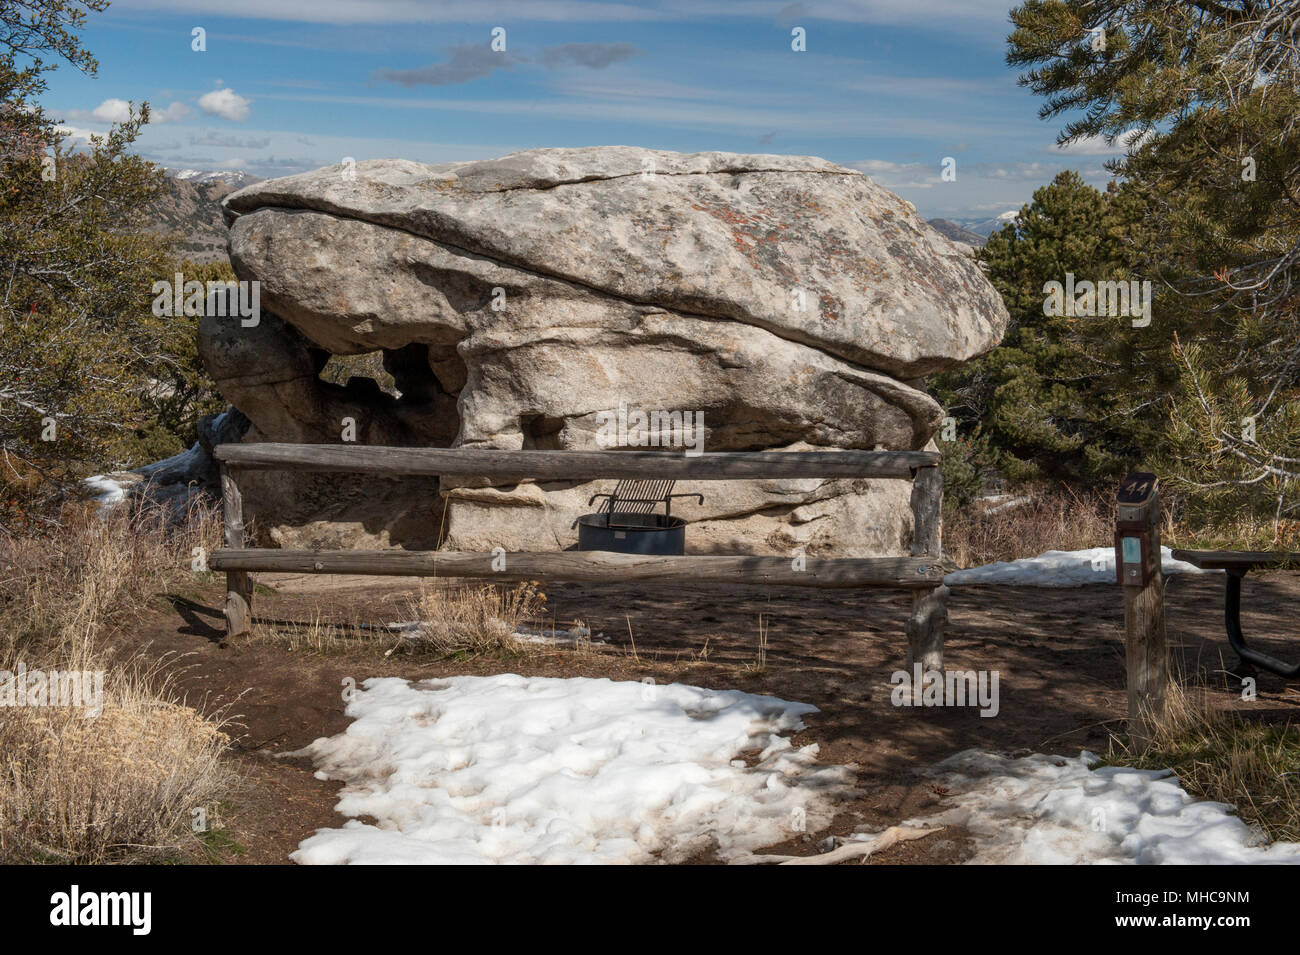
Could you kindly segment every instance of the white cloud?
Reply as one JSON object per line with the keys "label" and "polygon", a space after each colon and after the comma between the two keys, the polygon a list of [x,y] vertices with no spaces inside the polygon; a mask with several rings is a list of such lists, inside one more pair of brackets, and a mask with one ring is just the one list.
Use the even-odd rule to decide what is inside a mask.
{"label": "white cloud", "polygon": [[[755,106],[673,100],[563,100],[550,102],[533,99],[471,99],[464,97],[386,97],[351,95],[321,95],[263,94],[260,99],[390,108],[408,113],[415,109],[451,110],[487,115],[547,116],[569,120],[659,123],[670,128],[735,128],[754,135],[773,130],[839,134],[861,120],[861,108],[847,105],[840,109],[810,110],[797,104],[785,109],[771,109],[760,99]],[[908,122],[908,132],[914,135],[953,137],[972,135],[988,128],[977,123],[967,124],[913,117]]]}
{"label": "white cloud", "polygon": [[336,164],[348,156],[364,159],[400,157],[423,162],[457,161],[491,158],[534,146],[536,142],[522,141],[513,143],[429,142],[411,138],[376,138],[314,134],[306,144],[298,132],[251,128],[231,146],[209,145],[228,135],[229,127],[196,127],[200,148],[184,147],[173,139],[176,131],[147,125],[136,144],[140,155],[172,168],[219,169],[241,169],[259,176],[274,177]]}
{"label": "white cloud", "polygon": [[904,164],[884,160],[868,159],[845,164],[873,176],[897,173],[915,164]]}
{"label": "white cloud", "polygon": [[213,115],[236,122],[241,122],[247,119],[250,113],[251,101],[235,93],[231,88],[227,87],[204,94],[198,101],[199,108],[206,114]]}
{"label": "white cloud", "polygon": [[[994,163],[982,163],[966,167],[964,171],[995,180],[1022,181],[1043,184],[1051,180],[1062,168],[1058,162],[1046,163],[1036,162],[1014,162],[1002,164]],[[1097,175],[1105,174],[1098,170]]]}
{"label": "white cloud", "polygon": [[1073,168],[1091,185],[1102,189],[1111,175],[1093,163],[1078,163],[1062,155],[1057,161],[996,163],[958,160],[954,182],[941,179],[939,162],[902,162],[879,159],[868,159],[841,163],[867,174],[879,184],[913,203],[924,218],[940,217],[958,220],[988,218],[1008,210],[1018,210],[1030,200],[1034,189],[1047,184],[1062,170]]}
{"label": "white cloud", "polygon": [[105,100],[91,112],[90,118],[103,123],[122,123],[130,120],[130,104],[125,100],[114,98]]}
{"label": "white cloud", "polygon": [[[73,109],[64,111],[66,116],[70,120],[108,125],[124,123],[131,118],[130,102],[119,98],[110,98],[105,100],[92,110]],[[152,108],[150,122],[156,124],[182,121],[194,114],[192,108],[181,102],[174,101],[164,108]]]}
{"label": "white cloud", "polygon": [[1108,143],[1105,137],[1099,135],[1083,137],[1069,144],[1055,146],[1055,151],[1072,155],[1088,156],[1122,154],[1139,147],[1148,141],[1154,135],[1149,131],[1132,130],[1117,137],[1114,143]]}
{"label": "white cloud", "polygon": [[90,130],[78,127],[63,125],[59,125],[54,128],[59,132],[70,138],[75,142],[82,142],[88,144],[92,135],[103,135],[94,133]]}
{"label": "white cloud", "polygon": [[914,189],[930,189],[940,180],[938,164],[908,163],[900,163],[883,160],[870,159],[843,163],[847,167],[855,169],[866,174],[879,184],[892,191]]}
{"label": "white cloud", "polygon": [[173,102],[164,109],[156,109],[151,112],[151,123],[159,124],[164,123],[180,122],[190,117],[194,113],[190,106],[180,102]]}
{"label": "white cloud", "polygon": [[[909,26],[922,24],[929,27],[952,29],[959,24],[968,24],[977,21],[996,26],[1000,31],[1008,21],[1008,14],[1014,3],[1010,0],[908,0],[907,4],[893,0],[801,0],[796,16],[790,24],[815,20],[874,23]],[[790,17],[789,0],[664,0],[662,8],[681,17],[720,16],[748,17],[775,20]]]}
{"label": "white cloud", "polygon": [[[806,21],[854,22],[910,26],[921,24],[938,29],[967,30],[973,25],[986,28],[987,38],[1001,40],[1008,29],[1008,14],[1015,0],[861,0],[803,0],[796,5],[787,0],[516,0],[476,0],[472,3],[438,2],[434,0],[276,0],[224,0],[222,16],[331,24],[448,23],[574,22],[584,24],[603,22],[689,21],[710,17],[748,18],[768,22],[783,21],[793,14]],[[114,0],[114,9],[158,10],[171,14],[187,12],[206,15],[212,11],[210,0]]]}
{"label": "white cloud", "polygon": [[[431,2],[427,0],[278,0],[274,4],[261,0],[225,0],[221,7],[221,16],[323,23],[417,23],[440,22],[460,23],[559,22],[596,22],[662,20],[672,18],[653,6],[635,3],[601,2],[597,0],[478,0],[474,3]],[[170,14],[185,12],[210,14],[214,6],[207,0],[115,0],[114,9],[162,10]]]}

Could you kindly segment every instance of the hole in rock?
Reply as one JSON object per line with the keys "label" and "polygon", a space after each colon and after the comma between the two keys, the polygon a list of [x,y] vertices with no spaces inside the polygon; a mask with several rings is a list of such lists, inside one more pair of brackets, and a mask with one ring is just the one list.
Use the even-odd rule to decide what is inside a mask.
{"label": "hole in rock", "polygon": [[394,398],[402,398],[405,393],[398,388],[395,378],[385,367],[385,351],[379,350],[358,355],[332,355],[322,351],[315,353],[318,365],[322,354],[327,358],[318,372],[318,378],[326,383],[346,388],[359,387],[371,390],[372,386],[359,381],[354,384],[354,379],[368,379],[382,392]]}
{"label": "hole in rock", "polygon": [[523,435],[523,448],[527,450],[560,450],[559,433],[564,425],[564,418],[546,416],[541,413],[522,415],[520,419],[521,430]]}
{"label": "hole in rock", "polygon": [[309,351],[319,383],[317,415],[331,420],[341,416],[355,417],[359,441],[388,445],[445,447],[453,444],[460,427],[457,395],[446,387],[446,379],[459,377],[462,387],[466,372],[464,363],[453,346],[430,346],[423,343],[411,343],[404,346],[355,355],[334,355],[316,346]]}
{"label": "hole in rock", "polygon": [[455,395],[464,385],[467,375],[465,365],[453,346],[429,346],[422,343],[413,343],[394,349],[382,349],[358,355],[334,355],[322,349],[312,348],[318,378],[324,383],[348,390],[354,398],[381,393],[408,406],[426,404],[444,395]]}

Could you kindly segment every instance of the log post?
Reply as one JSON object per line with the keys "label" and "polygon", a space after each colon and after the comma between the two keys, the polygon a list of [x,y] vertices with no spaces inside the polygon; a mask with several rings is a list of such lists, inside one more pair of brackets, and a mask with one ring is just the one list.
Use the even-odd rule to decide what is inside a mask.
{"label": "log post", "polygon": [[[944,628],[947,618],[945,599],[950,591],[941,583],[936,587],[914,590],[911,613],[907,622],[908,649],[906,666],[909,671],[919,662],[925,671],[943,669]],[[913,557],[927,557],[939,564],[941,560],[942,474],[937,465],[915,468],[910,502],[915,526],[911,553]]]}
{"label": "log post", "polygon": [[1117,496],[1118,516],[1115,535],[1117,581],[1123,589],[1126,638],[1126,663],[1129,734],[1134,747],[1140,750],[1150,746],[1155,729],[1164,718],[1169,677],[1169,660],[1165,624],[1159,518],[1158,479],[1152,474],[1134,471],[1123,480]]}
{"label": "log post", "polygon": [[[226,597],[224,611],[228,636],[237,636],[248,632],[251,618],[252,587],[248,571],[234,570],[226,572]],[[231,470],[227,465],[222,464],[220,470],[223,510],[224,537],[226,550],[244,549],[244,529],[242,495]]]}

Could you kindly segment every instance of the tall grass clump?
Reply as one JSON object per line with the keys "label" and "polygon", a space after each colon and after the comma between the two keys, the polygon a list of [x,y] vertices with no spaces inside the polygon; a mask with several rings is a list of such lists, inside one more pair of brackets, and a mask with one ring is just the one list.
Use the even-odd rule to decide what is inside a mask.
{"label": "tall grass clump", "polygon": [[112,634],[131,625],[149,597],[190,571],[193,548],[213,546],[219,524],[210,506],[197,503],[181,514],[165,508],[120,506],[102,518],[93,508],[67,508],[58,523],[39,532],[0,530],[0,671],[74,671],[102,674],[102,697],[96,707],[48,701],[17,700],[0,708],[0,862],[96,863],[198,857],[202,836],[191,824],[200,809],[211,823],[233,779],[221,760],[229,741],[219,719],[207,719],[188,706],[158,667],[114,648]]}
{"label": "tall grass clump", "polygon": [[510,589],[491,585],[436,587],[424,587],[411,608],[419,623],[418,629],[411,632],[407,646],[431,649],[437,653],[474,655],[488,653],[518,654],[525,646],[515,635],[520,626],[540,617],[544,613],[546,596],[534,582],[523,582]]}
{"label": "tall grass clump", "polygon": [[1235,806],[1241,819],[1260,828],[1274,841],[1300,841],[1300,729],[1292,725],[1269,725],[1244,719],[1239,713],[1214,707],[1205,688],[1186,687],[1174,681],[1168,689],[1165,715],[1151,723],[1151,739],[1145,749],[1114,738],[1106,762],[1146,769],[1173,769],[1185,789],[1195,796]]}

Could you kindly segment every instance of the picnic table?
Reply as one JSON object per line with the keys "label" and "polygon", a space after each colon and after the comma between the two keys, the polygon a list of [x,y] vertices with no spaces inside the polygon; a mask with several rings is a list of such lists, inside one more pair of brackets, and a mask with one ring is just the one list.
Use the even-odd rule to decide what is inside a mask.
{"label": "picnic table", "polygon": [[1247,573],[1256,569],[1300,569],[1300,553],[1251,551],[1199,551],[1175,549],[1172,553],[1174,558],[1206,570],[1220,569],[1225,571],[1225,623],[1229,643],[1242,661],[1287,678],[1300,675],[1300,664],[1289,664],[1270,655],[1248,647],[1241,626],[1240,618],[1241,596],[1241,582]]}

